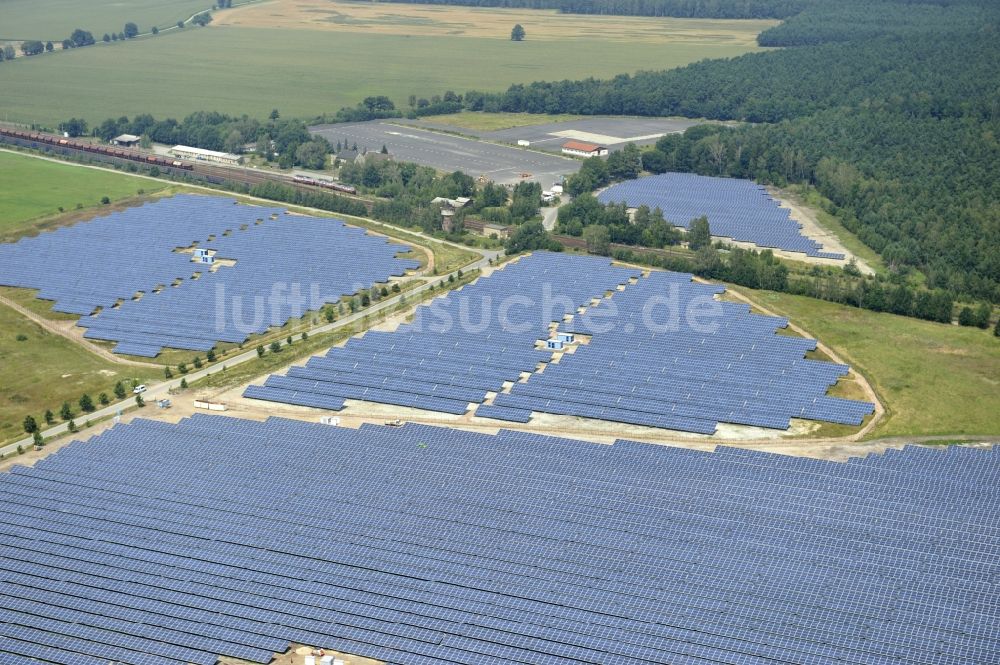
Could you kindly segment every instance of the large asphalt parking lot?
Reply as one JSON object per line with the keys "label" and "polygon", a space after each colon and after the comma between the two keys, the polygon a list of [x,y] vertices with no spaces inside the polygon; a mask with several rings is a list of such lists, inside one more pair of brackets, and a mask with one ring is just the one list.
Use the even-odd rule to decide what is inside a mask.
{"label": "large asphalt parking lot", "polygon": [[[412,126],[380,121],[312,126],[310,132],[322,136],[334,146],[338,143],[358,146],[359,150],[378,151],[385,145],[396,160],[412,162],[448,172],[458,170],[475,177],[483,175],[497,183],[510,184],[526,179],[537,181],[546,189],[579,169],[581,161],[573,159],[511,146],[502,145],[430,131]],[[529,178],[521,178],[523,173],[531,173]]]}

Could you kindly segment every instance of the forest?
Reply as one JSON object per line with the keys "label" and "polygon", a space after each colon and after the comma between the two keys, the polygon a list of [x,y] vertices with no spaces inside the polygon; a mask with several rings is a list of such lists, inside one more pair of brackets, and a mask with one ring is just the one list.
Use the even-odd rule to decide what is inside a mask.
{"label": "forest", "polygon": [[479,7],[519,8],[532,9],[553,9],[565,13],[648,16],[659,17],[737,19],[780,19],[795,15],[816,0],[392,0],[403,3],[455,5]]}
{"label": "forest", "polygon": [[735,126],[707,125],[661,141],[654,152],[643,154],[643,167],[654,172],[674,170],[750,178],[769,184],[807,183],[835,203],[834,215],[896,270],[917,270],[927,287],[946,289],[960,297],[1000,302],[1000,90],[1000,4],[983,0],[958,0],[930,3],[900,0],[848,1],[833,3],[807,3],[801,12],[760,36],[760,43],[787,47],[726,60],[705,61],[674,70],[617,76],[613,79],[532,83],[497,94],[470,92],[463,97],[470,110],[546,113],[672,115],[739,121]]}

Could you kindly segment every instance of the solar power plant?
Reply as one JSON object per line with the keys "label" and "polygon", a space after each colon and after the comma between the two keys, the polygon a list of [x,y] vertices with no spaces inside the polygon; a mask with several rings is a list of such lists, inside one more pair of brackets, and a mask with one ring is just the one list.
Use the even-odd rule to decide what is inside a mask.
{"label": "solar power plant", "polygon": [[616,184],[598,194],[598,200],[604,204],[624,202],[633,208],[643,205],[662,210],[664,218],[676,226],[687,228],[692,220],[707,215],[712,235],[755,244],[760,247],[793,251],[820,258],[843,259],[843,254],[822,251],[822,244],[802,235],[802,225],[791,218],[789,210],[770,197],[765,188],[750,180],[710,177],[684,173],[667,173]]}
{"label": "solar power plant", "polygon": [[[165,347],[206,351],[220,342],[241,342],[251,335],[305,313],[307,303],[315,308],[420,266],[417,261],[395,257],[410,248],[344,225],[340,220],[286,214],[284,209],[241,205],[228,198],[180,195],[0,246],[0,285],[39,289],[38,297],[55,301],[54,310],[83,315],[78,325],[88,328],[85,337],[119,342],[114,351],[153,358]],[[197,243],[197,249],[212,250],[212,258],[235,260],[235,265],[193,263],[191,253],[174,251]]]}
{"label": "solar power plant", "polygon": [[[533,412],[574,416],[705,434],[715,433],[719,422],[787,429],[793,417],[859,426],[874,409],[871,403],[829,397],[825,393],[849,370],[848,366],[803,358],[817,346],[814,340],[774,334],[788,323],[785,319],[751,314],[747,305],[715,301],[712,296],[724,290],[722,286],[695,284],[689,274],[654,272],[644,278],[637,269],[613,267],[608,259],[539,252],[525,258],[419,310],[415,321],[392,332],[370,332],[288,371],[286,376],[270,376],[262,386],[249,386],[244,397],[339,410],[348,398],[460,415],[476,404],[476,416],[523,423],[530,421]],[[567,353],[536,348],[542,340],[551,339],[553,322],[558,322],[556,333],[587,334],[591,340]],[[709,317],[691,318],[685,314],[701,303],[716,307]],[[671,323],[667,303],[673,303],[679,319]],[[510,317],[500,315],[503,303],[512,304]],[[649,312],[651,302],[664,310]]]}
{"label": "solar power plant", "polygon": [[594,664],[662,665],[891,664],[979,665],[996,662],[1000,647],[1000,456],[995,449],[909,449],[842,463],[725,448],[707,452],[618,441],[612,446],[505,431],[494,436],[426,426],[341,428],[274,418],[264,423],[204,415],[175,424],[138,420],[70,445],[30,468],[16,467],[0,479],[0,663],[211,665],[221,655],[262,663],[298,643],[409,665]]}

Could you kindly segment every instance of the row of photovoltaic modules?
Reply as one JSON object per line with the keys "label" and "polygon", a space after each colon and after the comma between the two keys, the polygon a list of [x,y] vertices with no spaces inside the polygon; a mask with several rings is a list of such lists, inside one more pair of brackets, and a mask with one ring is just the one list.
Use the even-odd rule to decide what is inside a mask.
{"label": "row of photovoltaic modules", "polygon": [[843,259],[844,254],[824,252],[821,244],[802,235],[802,225],[790,218],[790,211],[769,196],[765,188],[749,180],[711,177],[682,173],[665,173],[613,185],[598,195],[599,201],[606,204],[624,202],[630,207],[648,206],[661,209],[665,218],[675,225],[687,228],[692,220],[704,215],[708,217],[712,235],[751,243],[761,247],[800,252],[820,258]]}
{"label": "row of photovoltaic modules", "polygon": [[[527,423],[534,412],[594,418],[617,422],[709,434],[714,433],[719,422],[787,429],[791,417],[858,425],[874,409],[870,403],[828,397],[825,393],[848,370],[847,366],[803,358],[816,341],[774,334],[786,320],[750,314],[747,305],[714,301],[713,297],[723,287],[693,283],[687,274],[654,272],[645,278],[636,270],[610,266],[607,259],[537,253],[419,311],[416,321],[393,332],[370,332],[288,371],[287,376],[270,376],[262,386],[247,387],[245,397],[337,410],[350,398],[461,415],[474,403],[477,417]],[[552,352],[535,349],[535,341],[549,337],[551,321],[562,321],[565,314],[575,314],[571,323],[561,323],[559,331],[592,336],[590,341],[552,363]],[[504,303],[517,302],[516,320],[502,321],[499,312]],[[716,312],[689,317],[700,306],[717,308]],[[437,324],[442,321],[452,322],[447,330]],[[533,304],[520,304],[526,296]]]}
{"label": "row of photovoltaic modules", "polygon": [[274,418],[264,423],[205,415],[173,424],[139,420],[59,451],[31,468],[17,467],[0,481],[0,662],[26,665],[34,659],[70,665],[214,663],[219,654],[263,663],[295,642],[411,665],[467,664],[796,665],[984,665],[1000,654],[1000,456],[995,449],[917,449],[839,463],[725,448],[713,453],[620,441],[611,446],[509,431],[488,435],[427,426],[339,428]]}
{"label": "row of photovoltaic modules", "polygon": [[[0,246],[0,285],[40,289],[37,297],[55,301],[54,310],[82,315],[79,325],[87,328],[86,338],[117,341],[116,352],[153,358],[164,347],[205,352],[221,342],[239,343],[305,312],[306,306],[318,307],[419,266],[419,262],[396,258],[397,253],[409,249],[330,219],[286,215],[282,209],[236,205],[232,199],[184,194]],[[219,258],[235,259],[237,264],[211,271],[209,266],[191,262],[192,254],[173,251],[193,244],[216,251]],[[137,292],[145,293],[140,300],[132,300]],[[190,279],[195,272],[201,272],[198,280]],[[177,287],[170,286],[179,278],[183,280]]]}

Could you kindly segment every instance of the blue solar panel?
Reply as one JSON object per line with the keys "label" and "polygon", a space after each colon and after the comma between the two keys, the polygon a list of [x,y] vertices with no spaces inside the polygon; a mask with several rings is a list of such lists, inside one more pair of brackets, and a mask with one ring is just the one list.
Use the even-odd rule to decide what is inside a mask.
{"label": "blue solar panel", "polygon": [[707,452],[622,441],[607,445],[508,431],[493,435],[424,426],[343,428],[278,419],[257,422],[201,414],[176,424],[138,420],[64,448],[33,466],[0,475],[0,662],[24,665],[27,659],[76,665],[214,663],[219,655],[266,663],[291,642],[329,648],[397,663],[630,663],[634,665],[746,663],[929,663],[959,665],[994,662],[1000,646],[996,581],[1000,578],[1000,453],[995,449],[906,449],[840,463],[731,448]]}
{"label": "blue solar panel", "polygon": [[692,220],[706,215],[713,235],[753,243],[760,247],[787,250],[821,258],[844,259],[843,254],[822,251],[822,244],[802,235],[802,225],[791,219],[789,210],[770,197],[765,188],[749,180],[710,177],[684,173],[667,173],[615,184],[598,194],[598,200],[604,204],[624,202],[630,207],[636,208],[642,205],[662,210],[665,219],[676,226],[687,228]]}
{"label": "blue solar panel", "polygon": [[[418,311],[414,322],[391,332],[369,332],[281,376],[270,377],[264,386],[281,390],[263,398],[255,387],[244,395],[278,402],[291,391],[301,400],[307,392],[462,415],[475,403],[477,416],[526,423],[533,411],[707,434],[715,433],[719,422],[787,430],[793,417],[857,425],[874,410],[872,404],[828,397],[825,392],[849,370],[843,365],[805,359],[804,354],[817,348],[814,340],[775,334],[788,323],[782,318],[751,314],[748,305],[717,301],[722,286],[693,283],[690,275],[657,271],[645,276],[635,269],[615,267],[606,259],[536,252]],[[587,336],[587,344],[568,343],[571,350],[555,361],[554,351],[537,347],[560,333]],[[687,315],[708,304],[711,310],[704,317]],[[502,309],[513,302],[515,314],[503,320]],[[662,318],[676,311],[676,322]]]}
{"label": "blue solar panel", "polygon": [[[88,329],[85,337],[118,342],[114,352],[152,358],[164,347],[205,352],[221,342],[239,343],[297,316],[419,267],[418,261],[396,257],[408,248],[332,219],[287,214],[283,209],[241,205],[230,199],[183,194],[0,246],[0,285],[40,289],[37,297],[56,301],[53,309],[83,316],[77,324]],[[191,261],[196,250],[208,250],[214,262],[210,265]]]}

